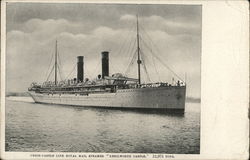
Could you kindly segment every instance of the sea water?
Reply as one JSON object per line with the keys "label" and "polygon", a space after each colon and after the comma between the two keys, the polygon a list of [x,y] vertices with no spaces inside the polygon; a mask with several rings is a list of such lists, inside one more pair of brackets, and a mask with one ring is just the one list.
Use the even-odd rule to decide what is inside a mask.
{"label": "sea water", "polygon": [[6,97],[5,116],[5,151],[28,152],[90,152],[113,153],[147,153],[190,154],[198,154],[200,151],[200,103],[186,103],[186,109],[184,114],[174,113],[158,113],[147,111],[110,110],[110,109],[56,105],[36,104],[28,97]]}

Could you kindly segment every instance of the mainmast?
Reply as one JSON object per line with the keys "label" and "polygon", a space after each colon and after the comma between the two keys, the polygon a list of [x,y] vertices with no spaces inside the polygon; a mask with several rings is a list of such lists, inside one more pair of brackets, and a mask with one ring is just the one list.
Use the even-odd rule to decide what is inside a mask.
{"label": "mainmast", "polygon": [[141,84],[141,80],[140,69],[141,60],[140,59],[140,54],[139,39],[139,33],[138,18],[138,14],[137,17],[137,51],[138,57],[137,61],[138,65],[138,80],[139,84]]}
{"label": "mainmast", "polygon": [[57,85],[57,41],[56,39],[55,52],[55,85]]}

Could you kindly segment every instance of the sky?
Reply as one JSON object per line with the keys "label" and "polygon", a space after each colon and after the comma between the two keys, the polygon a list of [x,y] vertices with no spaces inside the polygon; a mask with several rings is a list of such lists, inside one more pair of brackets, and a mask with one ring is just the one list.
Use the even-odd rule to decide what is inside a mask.
{"label": "sky", "polygon": [[55,41],[58,40],[58,49],[60,64],[60,79],[72,78],[76,77],[76,70],[75,65],[77,56],[84,56],[84,77],[94,79],[97,75],[101,73],[101,51],[110,51],[110,74],[117,73],[126,73],[126,75],[133,78],[137,78],[137,68],[133,56],[136,52],[136,14],[139,18],[140,48],[143,62],[142,71],[142,82],[171,82],[172,78],[186,80],[187,86],[187,96],[200,98],[200,89],[201,37],[201,6],[197,5],[149,4],[108,4],[44,3],[7,3],[6,23],[7,27],[6,46],[6,91],[19,92],[25,92],[32,82],[37,82],[42,83],[47,79],[53,81],[53,71],[48,79],[48,75],[52,67],[52,57],[55,52]]}

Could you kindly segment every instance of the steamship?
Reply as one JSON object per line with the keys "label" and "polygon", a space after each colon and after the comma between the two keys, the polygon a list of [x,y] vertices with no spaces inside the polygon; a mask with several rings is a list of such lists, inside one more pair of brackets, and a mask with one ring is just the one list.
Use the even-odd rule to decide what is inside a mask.
{"label": "steamship", "polygon": [[30,95],[36,103],[56,104],[77,106],[98,107],[128,109],[142,109],[165,110],[172,110],[185,111],[186,83],[181,80],[177,80],[171,83],[164,82],[150,83],[141,83],[141,66],[143,63],[142,52],[140,46],[140,38],[138,20],[137,16],[136,35],[136,50],[135,54],[137,65],[137,78],[131,78],[120,73],[115,73],[110,76],[109,71],[109,52],[105,51],[101,52],[102,74],[97,76],[95,80],[84,79],[84,56],[77,56],[77,74],[76,78],[59,82],[57,79],[58,62],[57,43],[56,40],[55,55],[55,60],[53,68],[52,68],[55,75],[54,81],[47,81],[42,84],[32,83],[28,90]]}

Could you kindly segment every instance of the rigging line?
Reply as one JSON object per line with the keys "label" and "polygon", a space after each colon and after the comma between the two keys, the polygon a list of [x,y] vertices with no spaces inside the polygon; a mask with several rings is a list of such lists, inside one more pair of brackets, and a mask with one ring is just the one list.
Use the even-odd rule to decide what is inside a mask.
{"label": "rigging line", "polygon": [[[64,75],[62,71],[62,69],[61,65],[62,67],[61,62],[61,58],[59,52],[58,53],[58,60],[59,64],[58,62],[59,66],[58,64],[59,74],[62,74],[60,76],[64,77]],[[59,67],[60,67],[60,68],[59,69]]]}
{"label": "rigging line", "polygon": [[[101,61],[98,61],[98,62],[95,69],[93,73],[96,74],[96,72],[98,76],[98,71],[97,71],[100,65],[101,65]],[[101,74],[100,72],[99,74]],[[93,77],[92,76],[92,78],[93,78]]]}
{"label": "rigging line", "polygon": [[133,45],[131,49],[132,50],[128,52],[130,52],[130,55],[128,56],[132,57],[133,55],[133,51],[135,48],[135,52],[137,50],[136,45],[136,41],[137,41],[135,37]]}
{"label": "rigging line", "polygon": [[[155,71],[158,77],[158,81],[161,81],[159,73],[156,66],[154,57],[155,56],[151,55],[152,57],[151,58],[153,62],[154,68]],[[148,56],[141,51],[143,54],[143,55],[146,59],[150,59]],[[152,53],[152,49],[151,48],[147,48],[151,51]],[[140,37],[141,41],[143,41],[145,41],[141,38]],[[144,44],[145,42],[142,43]]]}
{"label": "rigging line", "polygon": [[[135,47],[137,39],[134,37],[134,41],[132,38],[131,42],[134,42],[130,44],[132,44],[131,47],[130,49],[129,47],[128,53],[130,53],[129,57],[130,56],[133,54],[133,48]],[[136,49],[137,49],[137,48],[136,47]]]}
{"label": "rigging line", "polygon": [[[132,28],[131,32],[130,30],[128,37],[127,35],[127,39],[124,45],[123,46],[123,51],[122,49],[119,55],[123,54],[123,55],[127,55],[127,53],[130,53],[128,57],[124,62],[126,62],[133,53],[131,55],[130,49],[131,51],[131,45],[133,48],[133,33],[135,29],[136,28]],[[117,67],[119,68],[119,72],[121,73],[123,72],[124,74],[122,67]],[[127,56],[123,57],[125,58]]]}
{"label": "rigging line", "polygon": [[128,37],[132,36],[131,32],[132,34],[134,30],[134,28],[131,30],[130,31],[127,35],[122,44],[122,46],[121,46],[117,55],[118,56],[122,53],[122,49],[126,46],[125,45],[130,38]]}
{"label": "rigging line", "polygon": [[57,65],[59,71],[59,75],[62,82],[63,79],[61,73],[61,71],[59,67],[59,65]]}
{"label": "rigging line", "polygon": [[141,51],[140,50],[142,57],[141,55],[142,60],[144,63],[142,63],[143,66],[146,73],[147,79],[151,82],[152,82],[149,76],[149,74],[147,70],[147,68],[145,64],[145,60],[144,57],[146,58],[144,53]]}
{"label": "rigging line", "polygon": [[[61,71],[59,65],[59,63],[57,63],[57,66],[58,74],[60,77],[61,78]],[[63,79],[61,79],[61,80],[62,80]]]}
{"label": "rigging line", "polygon": [[130,56],[131,57],[133,58],[133,53],[134,55],[133,48],[135,47],[136,43],[136,39],[134,39],[134,41],[132,42],[134,42],[131,47],[130,49],[129,47],[128,53],[130,53],[128,57],[128,61]]}
{"label": "rigging line", "polygon": [[71,71],[70,72],[65,79],[66,81],[68,79],[71,74],[72,74],[75,69],[77,65],[75,64]]}
{"label": "rigging line", "polygon": [[50,61],[49,66],[45,75],[45,77],[47,77],[49,70],[51,66],[54,54],[52,54]]}
{"label": "rigging line", "polygon": [[[151,42],[151,46],[152,45],[156,48],[159,53],[160,53],[160,52],[158,48],[155,44],[154,42],[149,35],[146,30],[142,27],[142,31],[145,32],[145,36],[146,34],[145,38],[149,38],[147,39]],[[149,47],[151,50],[153,49]]]}
{"label": "rigging line", "polygon": [[[93,79],[93,75],[95,74],[97,73],[95,73],[98,68],[99,68],[99,63],[100,65],[101,61],[97,61],[99,62],[95,65],[92,65],[96,67],[92,70],[90,70],[92,69],[88,67],[84,68],[84,75],[85,79],[88,78],[89,79]],[[85,59],[83,59],[87,61],[85,62],[88,62],[88,57],[85,58],[84,56]],[[86,65],[85,63],[84,66]]]}
{"label": "rigging line", "polygon": [[54,69],[55,65],[54,64],[46,80],[46,82],[47,82],[50,76]]}
{"label": "rigging line", "polygon": [[127,68],[125,72],[125,75],[128,75],[126,74],[130,71],[131,65],[133,65],[134,60],[136,59],[137,51],[137,49],[134,53],[134,54],[131,60],[129,66],[128,64]]}
{"label": "rigging line", "polygon": [[[129,53],[130,53],[131,47],[132,46],[133,48],[133,41],[135,43],[133,40],[133,36],[131,36],[130,39],[131,39],[128,47],[125,49],[123,53],[126,53],[124,54]],[[122,72],[122,68],[121,67],[120,72]],[[129,58],[130,56],[132,54],[129,54]]]}
{"label": "rigging line", "polygon": [[150,50],[149,46],[146,44],[144,40],[141,41],[145,44],[145,45],[150,51],[152,54],[153,55],[154,55],[156,59],[160,62],[169,70],[178,78],[182,81],[185,82],[181,79],[183,78],[179,78],[181,77],[179,76],[166,64],[155,54],[152,50]]}
{"label": "rigging line", "polygon": [[[132,39],[133,41],[134,33],[136,31],[136,27],[135,29],[134,24],[132,28],[131,26],[131,29],[129,33],[128,32],[129,36],[128,34],[126,43],[129,44],[129,41],[130,43]],[[126,47],[125,45],[124,47]]]}
{"label": "rigging line", "polygon": [[[148,48],[152,52],[152,42],[154,42],[150,39],[150,36],[147,34],[146,30],[142,27],[142,32],[144,32],[146,36],[145,36],[145,38],[148,38],[150,43],[150,46],[148,46]],[[144,41],[145,44],[147,43]],[[147,37],[146,37],[147,36]],[[143,40],[143,39],[142,39]]]}
{"label": "rigging line", "polygon": [[[135,60],[136,56],[134,56],[134,58],[132,59],[131,63],[132,62],[131,65],[128,66],[127,70],[126,69],[125,76],[128,76],[128,74],[130,73],[132,67],[131,67],[134,64],[134,60]],[[135,54],[136,55],[136,54]]]}
{"label": "rigging line", "polygon": [[59,72],[59,76],[60,76],[62,82],[64,76],[62,70],[62,69],[61,65],[62,67],[61,62],[61,57],[59,53],[59,49],[57,49],[57,57],[58,61],[57,66]]}
{"label": "rigging line", "polygon": [[134,60],[135,55],[133,55],[131,59],[129,64],[127,66],[125,71],[123,72],[125,76],[128,76],[128,74],[130,70],[130,66],[132,65],[132,61]]}
{"label": "rigging line", "polygon": [[58,49],[57,51],[58,63],[59,64],[61,64],[60,59],[60,55]]}
{"label": "rigging line", "polygon": [[[116,72],[116,68],[117,68],[119,67],[115,67],[115,69],[113,65],[109,65],[110,67],[110,72],[112,73],[113,72],[114,74]],[[111,71],[112,71],[112,72],[111,72]]]}
{"label": "rigging line", "polygon": [[131,49],[131,45],[133,47],[132,43],[133,45],[134,43],[132,42],[135,42],[135,39],[134,41],[132,40],[131,40],[128,48],[127,53],[129,53]]}
{"label": "rigging line", "polygon": [[[160,54],[160,52],[158,48],[152,40],[151,38],[148,34],[144,28],[145,27],[141,27],[142,29],[145,33],[148,38],[155,47]],[[169,70],[173,73],[174,73],[174,75],[178,78],[183,81],[182,78],[181,79],[179,75],[176,74],[178,73],[175,73],[173,69],[172,69],[167,65],[164,63],[162,64],[166,65]],[[155,54],[152,52],[154,51],[150,52],[154,54],[155,57],[156,55],[157,59],[161,59]],[[146,44],[145,41],[144,43]]]}
{"label": "rigging line", "polygon": [[137,49],[135,49],[134,53],[133,51],[133,47],[134,48],[136,43],[136,39],[134,39],[134,41],[132,42],[134,42],[131,49],[128,50],[129,54],[130,53],[128,57],[129,62],[130,62],[128,66],[132,63],[132,59],[133,60],[135,55],[134,54],[135,51],[137,51]]}
{"label": "rigging line", "polygon": [[157,76],[158,76],[158,80],[161,81],[161,79],[158,71],[155,63],[155,60],[154,55],[153,57],[151,54],[153,63]]}
{"label": "rigging line", "polygon": [[[111,65],[110,64],[111,68],[115,74],[116,71],[121,73],[122,72],[122,68],[121,67],[115,67],[115,69],[113,68],[114,67],[112,64],[114,63],[111,63]],[[119,57],[122,52],[121,52],[122,51],[121,48],[123,48],[123,46],[125,46],[125,44],[123,44],[123,46],[120,48],[120,50],[117,55]],[[128,48],[124,48],[127,49],[129,51],[131,46],[131,40],[129,44]],[[129,35],[127,36],[126,41],[127,42],[127,40],[129,40],[130,38],[128,38],[129,37]],[[131,30],[130,33],[131,33]],[[115,69],[117,69],[115,70]],[[126,53],[126,52],[125,53]]]}
{"label": "rigging line", "polygon": [[59,74],[61,78],[62,81],[64,78],[63,79],[64,75],[65,74],[63,74],[61,65],[56,65],[58,66]]}
{"label": "rigging line", "polygon": [[[153,50],[150,50],[153,56],[160,62],[169,70],[178,78],[182,81],[183,81],[182,78],[179,77],[170,67],[166,64],[153,52],[151,51]],[[144,41],[143,42],[148,49],[149,49],[147,45],[146,45]]]}

